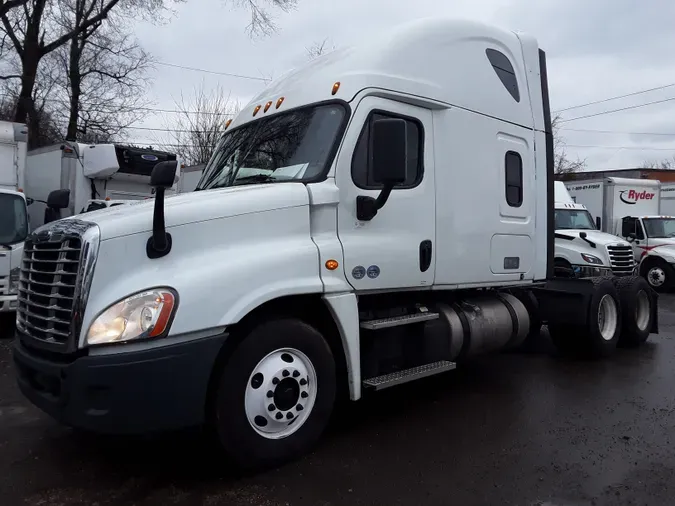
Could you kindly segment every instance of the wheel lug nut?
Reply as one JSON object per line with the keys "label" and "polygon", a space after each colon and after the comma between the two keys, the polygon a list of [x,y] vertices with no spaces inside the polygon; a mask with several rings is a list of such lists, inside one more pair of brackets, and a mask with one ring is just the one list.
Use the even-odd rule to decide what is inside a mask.
{"label": "wheel lug nut", "polygon": [[302,405],[298,404],[296,407],[297,412],[298,411],[302,411],[304,409]]}
{"label": "wheel lug nut", "polygon": [[277,420],[281,420],[283,418],[283,414],[281,412],[277,412],[275,416],[275,417]]}
{"label": "wheel lug nut", "polygon": [[268,410],[270,411],[274,411],[276,408],[277,407],[273,404],[271,404],[268,406]]}
{"label": "wheel lug nut", "polygon": [[300,385],[302,385],[303,386],[307,384],[307,380],[303,378],[299,381]]}
{"label": "wheel lug nut", "polygon": [[284,370],[282,373],[283,377],[288,377],[289,375],[289,374],[288,370]]}
{"label": "wheel lug nut", "polygon": [[275,377],[276,378],[273,378],[272,382],[275,386],[276,385],[278,384],[280,380],[279,379]]}
{"label": "wheel lug nut", "polygon": [[292,374],[294,378],[298,378],[296,377],[300,376],[300,372],[296,370]]}
{"label": "wheel lug nut", "polygon": [[308,393],[304,391],[301,393],[301,397],[304,398],[308,398]]}
{"label": "wheel lug nut", "polygon": [[274,392],[270,390],[271,391],[268,391],[266,395],[268,399],[269,398],[273,398],[274,396]]}
{"label": "wheel lug nut", "polygon": [[293,413],[289,412],[286,414],[286,418],[290,420],[291,419],[294,417]]}

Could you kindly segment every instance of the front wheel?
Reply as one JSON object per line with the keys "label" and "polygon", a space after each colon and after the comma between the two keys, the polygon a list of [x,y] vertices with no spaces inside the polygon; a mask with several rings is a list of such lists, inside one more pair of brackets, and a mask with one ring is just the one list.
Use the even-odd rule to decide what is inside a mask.
{"label": "front wheel", "polygon": [[329,420],[335,399],[336,387],[335,362],[329,346],[321,334],[307,323],[293,319],[281,319],[264,323],[253,329],[231,355],[222,371],[214,401],[215,427],[221,444],[227,455],[239,468],[267,468],[293,459],[307,452],[319,439]]}
{"label": "front wheel", "polygon": [[644,276],[651,288],[658,292],[664,292],[669,290],[675,280],[675,271],[668,263],[661,259],[650,262],[646,268],[642,271]]}

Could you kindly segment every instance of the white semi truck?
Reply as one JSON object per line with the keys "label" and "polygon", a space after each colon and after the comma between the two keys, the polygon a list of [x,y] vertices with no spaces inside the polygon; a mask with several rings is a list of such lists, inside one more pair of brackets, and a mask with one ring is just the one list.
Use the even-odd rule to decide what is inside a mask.
{"label": "white semi truck", "polygon": [[245,107],[224,133],[195,191],[165,199],[165,189],[174,183],[177,163],[164,161],[153,169],[151,184],[157,188],[155,200],[63,219],[32,232],[23,261],[42,276],[39,283],[24,275],[19,290],[32,298],[19,306],[14,354],[20,388],[33,403],[65,424],[103,433],[141,433],[203,424],[210,427],[228,457],[243,467],[265,467],[302,455],[319,439],[339,398],[358,400],[367,393],[451,370],[473,355],[518,347],[528,336],[537,336],[543,322],[561,351],[578,351],[599,357],[610,355],[620,343],[636,347],[657,331],[657,296],[642,277],[554,278],[554,196],[553,147],[545,59],[534,38],[473,22],[438,19],[415,21],[376,38],[362,48],[334,51],[275,81]]}
{"label": "white semi truck", "polygon": [[626,276],[636,274],[636,265],[631,244],[614,235],[599,231],[600,220],[594,221],[587,208],[582,204],[575,202],[562,181],[555,181],[555,276],[590,277],[608,275]]}
{"label": "white semi truck", "polygon": [[0,121],[0,314],[14,312],[17,306],[17,301],[21,259],[23,254],[23,243],[29,231],[27,201],[23,191],[28,135],[26,125],[4,121]]}
{"label": "white semi truck", "polygon": [[[36,149],[28,152],[25,182],[26,195],[36,201],[30,208],[31,226],[35,228],[49,221],[85,212],[93,201],[129,201],[152,197],[154,191],[149,185],[152,168],[159,162],[178,159],[175,154],[155,150],[115,144],[86,144],[71,142],[58,144]],[[66,209],[49,209],[46,203],[49,195],[53,192],[57,195],[69,190],[69,200]],[[166,191],[170,194],[175,194],[179,177],[177,173],[175,183]]]}
{"label": "white semi truck", "polygon": [[602,230],[626,239],[632,244],[634,255],[639,264],[639,273],[646,278],[652,287],[657,290],[668,290],[672,288],[675,278],[675,217],[662,215],[660,198],[661,194],[659,181],[610,177],[603,179],[567,183],[567,188],[576,201],[585,205],[593,215],[601,220]]}

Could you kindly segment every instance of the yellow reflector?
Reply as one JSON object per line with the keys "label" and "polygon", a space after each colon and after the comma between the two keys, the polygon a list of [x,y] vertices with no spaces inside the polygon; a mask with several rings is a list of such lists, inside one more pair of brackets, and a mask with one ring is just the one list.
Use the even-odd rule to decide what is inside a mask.
{"label": "yellow reflector", "polygon": [[272,101],[268,101],[270,102],[267,102],[264,108],[264,112],[267,112],[271,106],[273,102]]}
{"label": "yellow reflector", "polygon": [[258,113],[261,108],[261,106],[259,105],[257,105],[254,110],[253,112],[253,116],[254,116]]}
{"label": "yellow reflector", "polygon": [[284,100],[284,97],[280,97],[277,101],[276,106],[277,109],[281,106]]}
{"label": "yellow reflector", "polygon": [[225,129],[227,129],[231,123],[232,121],[232,119],[228,119],[226,122],[225,127]]}
{"label": "yellow reflector", "polygon": [[333,259],[330,259],[326,261],[325,265],[328,270],[335,270],[337,269],[339,265],[337,261]]}
{"label": "yellow reflector", "polygon": [[340,87],[340,82],[335,82],[332,89],[332,95],[336,95]]}

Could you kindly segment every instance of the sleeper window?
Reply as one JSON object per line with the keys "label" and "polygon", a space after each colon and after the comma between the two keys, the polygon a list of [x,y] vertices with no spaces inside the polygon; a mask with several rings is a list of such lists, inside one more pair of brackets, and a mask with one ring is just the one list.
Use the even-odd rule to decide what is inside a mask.
{"label": "sleeper window", "polygon": [[508,205],[512,207],[521,207],[523,200],[523,167],[521,155],[512,151],[508,151],[505,156],[505,194]]}

